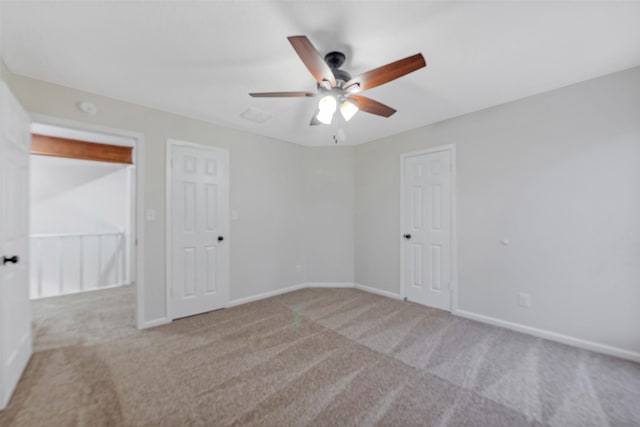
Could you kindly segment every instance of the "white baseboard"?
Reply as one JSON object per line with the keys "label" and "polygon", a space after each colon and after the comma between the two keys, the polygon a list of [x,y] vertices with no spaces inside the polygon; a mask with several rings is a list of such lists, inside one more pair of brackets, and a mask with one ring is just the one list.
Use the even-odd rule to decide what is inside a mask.
{"label": "white baseboard", "polygon": [[402,299],[400,295],[400,294],[388,291],[375,288],[360,284],[354,284],[353,287],[360,290],[371,293],[390,298],[398,300]]}
{"label": "white baseboard", "polygon": [[512,330],[534,336],[569,345],[580,348],[610,355],[637,362],[640,362],[640,353],[635,352],[578,338],[546,330],[528,326],[491,317],[464,310],[456,309],[452,314],[472,320]]}
{"label": "white baseboard", "polygon": [[359,284],[348,282],[310,282],[296,285],[248,297],[236,299],[231,301],[227,304],[228,308],[248,303],[294,291],[309,288],[355,288],[367,292],[394,299],[398,300],[402,299],[399,294]]}
{"label": "white baseboard", "polygon": [[298,290],[307,287],[305,283],[301,284],[295,285],[289,287],[267,292],[248,297],[241,298],[229,301],[226,307],[228,308],[252,302],[286,293]]}
{"label": "white baseboard", "polygon": [[162,317],[164,318],[160,318],[144,322],[142,326],[137,328],[140,329],[146,329],[166,324],[170,323],[173,321],[170,319],[166,318]]}
{"label": "white baseboard", "polygon": [[310,288],[353,288],[357,289],[374,294],[398,300],[402,299],[399,294],[388,291],[375,288],[368,286],[355,283],[348,283],[309,283],[303,284],[303,287]]}
{"label": "white baseboard", "polygon": [[[339,282],[335,283],[325,282],[311,282],[309,283],[303,283],[247,297],[232,300],[225,306],[228,308],[268,298],[306,288],[356,288],[371,293],[395,299],[400,299],[400,295],[391,292],[378,289],[367,286],[346,282],[343,283]],[[169,323],[172,321],[166,318],[161,318],[146,322],[138,329],[145,329]]]}
{"label": "white baseboard", "polygon": [[321,283],[314,282],[310,283],[307,283],[303,284],[303,287],[308,288],[352,288],[354,287],[354,283],[339,283],[341,282],[333,283]]}
{"label": "white baseboard", "polygon": [[[491,317],[460,309],[456,309],[451,312],[457,316],[500,327],[584,349],[614,356],[640,363],[640,353],[635,352],[582,339],[562,334]],[[228,308],[299,290],[307,288],[353,288],[392,299],[401,300],[400,294],[355,283],[303,283],[284,288],[230,301],[227,305]],[[166,318],[160,318],[144,323],[142,329],[150,328],[172,322]]]}

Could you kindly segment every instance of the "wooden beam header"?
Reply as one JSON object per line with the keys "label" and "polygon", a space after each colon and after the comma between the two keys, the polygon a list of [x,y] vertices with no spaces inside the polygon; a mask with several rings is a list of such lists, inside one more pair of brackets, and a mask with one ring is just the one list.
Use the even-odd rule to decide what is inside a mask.
{"label": "wooden beam header", "polygon": [[62,138],[47,136],[36,134],[32,134],[31,154],[96,161],[128,164],[132,164],[132,147],[103,144],[82,141]]}

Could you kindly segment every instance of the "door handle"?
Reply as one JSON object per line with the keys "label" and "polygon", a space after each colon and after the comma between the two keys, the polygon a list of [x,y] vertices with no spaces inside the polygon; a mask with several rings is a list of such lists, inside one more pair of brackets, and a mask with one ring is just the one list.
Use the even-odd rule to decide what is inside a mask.
{"label": "door handle", "polygon": [[222,236],[218,236],[217,240],[220,242],[224,240],[224,237]]}
{"label": "door handle", "polygon": [[403,237],[408,240],[411,239],[412,235],[411,237],[411,234],[404,234]]}
{"label": "door handle", "polygon": [[3,256],[3,265],[4,265],[8,263],[12,263],[17,264],[19,260],[19,258],[17,255],[13,255],[15,256],[9,257]]}

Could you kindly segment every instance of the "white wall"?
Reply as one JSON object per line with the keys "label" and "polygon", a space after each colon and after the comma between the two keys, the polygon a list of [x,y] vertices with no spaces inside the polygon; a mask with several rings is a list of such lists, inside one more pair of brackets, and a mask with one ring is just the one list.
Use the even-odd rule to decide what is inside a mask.
{"label": "white wall", "polygon": [[306,278],[308,283],[353,283],[354,279],[353,263],[354,251],[353,241],[354,225],[354,147],[315,147],[306,149],[305,154],[306,183],[305,210],[303,225],[305,232],[306,252]]}
{"label": "white wall", "polygon": [[[231,252],[231,299],[239,299],[285,288],[312,280],[316,282],[353,282],[353,215],[349,207],[344,208],[344,215],[317,216],[318,229],[342,231],[329,235],[308,235],[304,218],[307,196],[317,197],[322,188],[342,188],[331,176],[307,172],[315,170],[335,171],[347,180],[343,191],[348,194],[353,185],[352,174],[344,160],[334,164],[335,155],[331,153],[314,158],[308,157],[309,148],[223,127],[77,90],[8,73],[8,83],[28,112],[142,133],[145,139],[144,160],[144,204],[157,211],[157,221],[145,222],[145,289],[144,312],[145,322],[152,323],[165,318],[165,270],[157,267],[165,263],[165,153],[166,137],[225,148],[230,151],[230,209],[238,212],[238,220],[231,222],[230,238]],[[81,113],[74,107],[78,100],[89,100],[98,106],[98,114],[90,117]],[[324,256],[306,266],[307,236],[311,240],[314,252]],[[331,191],[324,191],[322,196],[325,212],[340,202],[331,202]],[[345,193],[336,193],[338,200],[345,199]],[[295,269],[301,264],[301,272]],[[311,182],[317,177],[318,183]]]}
{"label": "white wall", "polygon": [[32,155],[30,166],[31,233],[87,233],[124,231],[127,225],[129,213],[129,200],[128,165],[72,159]]}
{"label": "white wall", "polygon": [[233,139],[226,138],[219,140],[215,132],[207,139],[216,143],[224,141],[230,150],[230,198],[231,210],[238,212],[238,220],[231,221],[230,237],[231,275],[231,300],[240,299],[292,286],[305,281],[304,271],[296,272],[296,265],[304,260],[304,240],[301,232],[304,190],[304,148],[251,135],[238,135]]}
{"label": "white wall", "polygon": [[[468,312],[571,336],[640,354],[640,146],[640,67],[625,71],[442,122],[357,147],[355,161],[355,279],[358,283],[397,293],[400,289],[399,223],[400,154],[437,145],[456,144],[457,166],[459,308]],[[532,306],[526,310],[516,305],[519,291],[531,294]],[[499,245],[504,238],[511,240],[510,246]]]}
{"label": "white wall", "polygon": [[6,81],[6,76],[9,73],[5,63],[4,62],[0,56],[0,80]]}

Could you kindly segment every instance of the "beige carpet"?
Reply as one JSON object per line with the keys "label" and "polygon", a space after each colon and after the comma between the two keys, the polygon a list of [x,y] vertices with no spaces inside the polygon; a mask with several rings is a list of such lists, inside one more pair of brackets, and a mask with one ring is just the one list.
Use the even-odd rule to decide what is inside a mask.
{"label": "beige carpet", "polygon": [[443,312],[350,289],[307,289],[225,310],[176,321],[172,324],[145,331],[133,330],[133,289],[122,288],[34,302],[36,352],[8,408],[0,414],[0,426],[181,426],[188,425],[353,426],[379,425],[388,426],[640,426],[640,365],[450,316]]}

